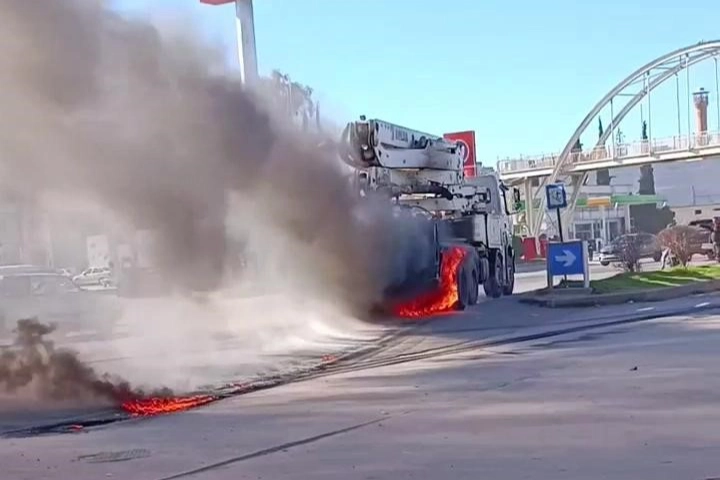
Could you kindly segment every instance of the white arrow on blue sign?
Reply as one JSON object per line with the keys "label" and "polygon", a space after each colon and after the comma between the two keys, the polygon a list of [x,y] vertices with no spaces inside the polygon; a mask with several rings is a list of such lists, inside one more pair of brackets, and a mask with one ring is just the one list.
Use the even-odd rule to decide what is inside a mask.
{"label": "white arrow on blue sign", "polygon": [[573,265],[577,258],[572,251],[568,250],[563,250],[562,255],[557,255],[555,258],[557,262],[562,263],[565,268],[569,267]]}
{"label": "white arrow on blue sign", "polygon": [[548,244],[547,259],[548,257],[547,267],[550,274],[554,276],[571,275],[580,275],[585,273],[585,268],[584,247],[582,241],[571,241],[567,242],[553,242]]}

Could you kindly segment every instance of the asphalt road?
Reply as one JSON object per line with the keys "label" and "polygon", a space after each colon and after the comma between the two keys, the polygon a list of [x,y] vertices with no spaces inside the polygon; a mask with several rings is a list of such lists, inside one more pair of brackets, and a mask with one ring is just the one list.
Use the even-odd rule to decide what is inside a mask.
{"label": "asphalt road", "polygon": [[[716,478],[720,472],[716,448],[720,443],[720,409],[716,401],[720,388],[713,368],[720,335],[720,296],[708,295],[651,305],[634,304],[604,308],[559,311],[524,306],[507,297],[424,325],[407,332],[394,343],[343,372],[234,398],[186,413],[114,425],[85,433],[19,438],[1,441],[0,463],[7,478],[59,479],[130,478],[140,480],[253,478],[375,480],[409,478],[577,479],[639,479]],[[660,318],[635,322],[652,313]]]}
{"label": "asphalt road", "polygon": [[[21,302],[3,305],[6,319],[38,316],[39,320],[56,322],[60,328],[51,336],[57,347],[69,348],[79,353],[80,357],[99,372],[117,375],[137,385],[154,386],[159,380],[166,386],[181,391],[190,391],[207,386],[246,381],[259,376],[300,368],[315,363],[321,356],[363,348],[373,341],[395,331],[396,325],[369,325],[332,310],[317,309],[300,301],[269,295],[241,298],[217,298],[210,301],[200,301],[173,299],[121,299],[112,294],[83,293],[64,300]],[[480,305],[472,310],[479,315],[493,317],[498,304],[531,321],[534,317],[511,298],[492,300],[480,295]],[[517,273],[516,291],[521,292],[543,287],[546,281],[544,271],[536,269]],[[600,278],[614,274],[616,270],[598,265],[591,268],[592,278]],[[12,343],[12,330],[6,327],[4,336],[0,334],[0,345]],[[536,314],[544,318],[547,312]],[[508,322],[511,326],[523,324]]]}
{"label": "asphalt road", "polygon": [[[122,328],[107,338],[97,338],[90,333],[56,336],[58,345],[78,351],[81,358],[100,373],[108,372],[120,375],[137,385],[156,387],[160,384],[185,391],[206,385],[214,386],[229,382],[243,382],[261,375],[270,375],[314,364],[324,355],[371,346],[375,340],[399,331],[397,326],[372,326],[347,318],[340,318],[333,312],[318,310],[298,315],[303,310],[298,304],[288,304],[277,298],[260,298],[213,304],[212,308],[199,304],[169,307],[161,303],[138,302],[117,325]],[[720,297],[711,295],[655,304],[629,304],[602,308],[570,309],[548,309],[522,304],[515,298],[483,299],[480,304],[461,313],[450,314],[427,323],[401,326],[404,331],[381,349],[359,358],[348,369],[372,370],[398,363],[414,363],[423,357],[480,348],[476,344],[514,336],[532,335],[550,329],[566,329],[592,322],[599,323],[650,315],[673,315],[683,311],[706,308],[720,302]],[[74,405],[50,405],[0,397],[0,433],[36,425],[41,425],[79,414]],[[518,292],[543,287],[544,271],[518,272]],[[591,274],[595,278],[611,275],[617,271],[594,265]],[[202,325],[201,330],[184,326],[196,324]],[[100,410],[93,406],[82,411]]]}
{"label": "asphalt road", "polygon": [[[198,301],[171,299],[124,300],[109,294],[83,294],[63,304],[64,318],[48,315],[57,305],[30,303],[12,307],[26,317],[38,315],[40,319],[56,321],[61,327],[52,337],[58,347],[71,349],[100,373],[109,373],[127,379],[134,385],[153,387],[159,383],[178,391],[188,391],[229,383],[244,382],[258,377],[306,367],[324,356],[365,348],[374,341],[396,331],[398,325],[369,325],[337,312],[276,296],[265,295],[243,298],[217,298],[212,301]],[[481,296],[480,305],[439,325],[466,322],[476,328],[517,328],[553,321],[554,311],[521,305],[513,297],[494,300]],[[546,280],[544,271],[535,266],[530,270],[517,272],[516,291],[521,292],[544,287]],[[591,278],[596,279],[617,274],[617,269],[592,265]],[[0,343],[8,344],[13,340],[9,328]]]}

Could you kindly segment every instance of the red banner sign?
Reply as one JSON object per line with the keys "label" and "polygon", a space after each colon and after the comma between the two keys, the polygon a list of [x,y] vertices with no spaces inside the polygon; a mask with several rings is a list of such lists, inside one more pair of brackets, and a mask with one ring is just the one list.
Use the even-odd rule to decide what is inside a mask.
{"label": "red banner sign", "polygon": [[464,155],[463,161],[466,178],[476,176],[476,154],[475,131],[463,131],[461,132],[456,132],[443,134],[445,139],[459,142],[464,145]]}

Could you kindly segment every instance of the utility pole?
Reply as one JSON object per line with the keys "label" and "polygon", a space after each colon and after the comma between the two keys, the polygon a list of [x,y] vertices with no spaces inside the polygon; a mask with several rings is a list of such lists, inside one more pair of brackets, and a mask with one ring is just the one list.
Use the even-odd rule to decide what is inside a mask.
{"label": "utility pole", "polygon": [[[244,85],[256,85],[260,79],[258,69],[254,22],[253,0],[199,0],[200,3],[213,6],[220,6],[234,3],[236,16],[238,58],[241,72],[241,79]],[[303,129],[308,129],[314,116],[315,127],[319,132],[321,128],[319,105],[312,97],[313,89],[291,81],[288,75],[275,71],[273,75],[274,87],[281,98],[285,98],[288,114],[292,117],[301,114]]]}
{"label": "utility pole", "polygon": [[236,14],[237,50],[242,82],[246,85],[252,85],[256,83],[259,77],[258,70],[254,23],[253,3],[252,0],[198,0],[203,4],[214,6],[219,6],[234,3]]}

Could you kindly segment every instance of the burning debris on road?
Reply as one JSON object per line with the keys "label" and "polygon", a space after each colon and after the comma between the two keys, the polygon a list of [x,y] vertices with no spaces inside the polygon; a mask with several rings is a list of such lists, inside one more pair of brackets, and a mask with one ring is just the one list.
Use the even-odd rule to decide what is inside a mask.
{"label": "burning debris on road", "polygon": [[186,410],[211,403],[219,398],[211,395],[195,395],[184,397],[160,397],[138,398],[126,401],[121,404],[122,410],[132,415],[139,416],[146,416],[172,413]]}
{"label": "burning debris on road", "polygon": [[21,319],[17,323],[15,344],[0,353],[0,391],[7,393],[23,392],[41,400],[59,401],[98,402],[119,408],[132,415],[150,415],[175,412],[206,404],[216,399],[209,395],[179,397],[174,395],[172,391],[165,389],[148,392],[130,387],[129,383],[121,378],[99,373],[79,359],[77,353],[71,350],[56,348],[54,342],[46,337],[56,329],[54,325],[45,324],[35,319]]}
{"label": "burning debris on road", "polygon": [[443,254],[439,283],[437,288],[422,294],[418,297],[394,306],[392,310],[395,315],[402,318],[419,318],[448,312],[453,309],[459,298],[457,277],[461,266],[466,256],[466,251],[459,247],[450,247]]}

